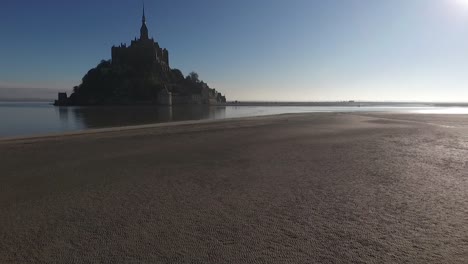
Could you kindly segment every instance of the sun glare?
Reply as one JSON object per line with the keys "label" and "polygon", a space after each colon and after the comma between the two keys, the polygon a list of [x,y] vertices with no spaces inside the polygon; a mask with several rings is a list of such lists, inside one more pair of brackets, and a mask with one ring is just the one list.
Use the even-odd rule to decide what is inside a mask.
{"label": "sun glare", "polygon": [[468,8],[468,0],[455,0],[455,2],[457,2],[461,7]]}

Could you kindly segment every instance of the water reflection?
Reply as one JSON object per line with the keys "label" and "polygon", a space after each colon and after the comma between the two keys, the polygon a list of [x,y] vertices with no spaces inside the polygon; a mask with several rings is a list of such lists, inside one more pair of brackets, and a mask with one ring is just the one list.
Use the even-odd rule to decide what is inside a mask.
{"label": "water reflection", "polygon": [[427,105],[413,105],[403,104],[389,105],[375,104],[361,107],[351,106],[232,106],[219,107],[199,106],[179,106],[167,107],[145,106],[97,107],[55,107],[46,102],[0,102],[0,137],[23,136],[57,133],[95,128],[136,125],[189,120],[216,119],[257,116],[278,114],[316,112],[381,112],[427,114],[468,114],[468,107],[464,105],[435,106]]}
{"label": "water reflection", "polygon": [[69,108],[65,107],[58,107],[60,121],[63,123],[68,123],[69,117]]}
{"label": "water reflection", "polygon": [[[130,107],[123,106],[119,107],[78,107],[68,108],[76,121],[82,124],[83,128],[95,128],[121,126],[136,125],[167,122],[191,120],[216,119],[225,118],[226,114],[226,107],[192,106],[177,106],[167,107],[145,106]],[[59,111],[60,119],[62,122],[68,118],[68,112]]]}

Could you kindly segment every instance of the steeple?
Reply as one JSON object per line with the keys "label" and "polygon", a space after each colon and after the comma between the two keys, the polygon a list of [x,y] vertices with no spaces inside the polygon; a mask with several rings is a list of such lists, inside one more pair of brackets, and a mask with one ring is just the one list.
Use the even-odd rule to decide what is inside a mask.
{"label": "steeple", "polygon": [[148,40],[149,38],[148,33],[148,29],[146,25],[145,9],[144,2],[143,3],[143,10],[142,21],[142,25],[140,31],[140,39],[144,40]]}
{"label": "steeple", "polygon": [[142,23],[145,24],[146,24],[145,10],[145,6],[143,1],[143,10]]}

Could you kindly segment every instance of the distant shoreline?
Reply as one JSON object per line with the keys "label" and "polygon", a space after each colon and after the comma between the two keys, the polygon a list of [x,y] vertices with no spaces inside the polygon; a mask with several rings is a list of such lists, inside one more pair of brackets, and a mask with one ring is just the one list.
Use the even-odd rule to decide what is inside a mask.
{"label": "distant shoreline", "polygon": [[7,98],[0,98],[0,102],[8,102],[19,103],[23,102],[28,103],[48,103],[53,104],[53,100],[49,99],[25,99]]}
{"label": "distant shoreline", "polygon": [[86,130],[103,129],[130,126],[142,126],[173,122],[194,120],[190,122],[201,122],[198,120],[213,120],[274,115],[283,114],[313,112],[340,112],[344,113],[359,112],[376,112],[432,114],[447,114],[468,115],[468,109],[467,104],[444,103],[440,104],[430,103],[425,104],[417,103],[387,103],[383,102],[373,103],[325,102],[313,102],[309,103],[301,102],[242,102],[219,105],[158,106],[150,105],[89,106],[79,107],[54,107],[50,102],[44,101],[12,101],[0,102],[0,117],[3,127],[0,131],[0,138],[49,135],[48,134],[72,133]]}
{"label": "distant shoreline", "polygon": [[339,101],[334,101],[326,102],[328,101],[318,102],[276,102],[244,101],[240,101],[236,102],[228,102],[224,105],[229,106],[328,106],[332,107],[347,106],[345,107],[354,106],[368,107],[381,106],[393,106],[422,107],[420,106],[435,107],[439,106],[442,107],[455,106],[464,107],[468,107],[468,102],[403,102],[384,102],[362,101],[347,102]]}
{"label": "distant shoreline", "polygon": [[[292,102],[272,101],[230,101],[226,103],[209,105],[214,107],[223,106],[319,106],[323,107],[324,106],[337,107],[344,106],[348,107],[352,106],[363,107],[388,106],[415,107],[427,106],[425,107],[468,107],[468,102],[412,102],[410,101],[406,102],[390,101],[386,102],[368,101],[327,101],[305,102],[298,102],[290,101]],[[48,103],[53,105],[54,101],[53,99],[26,99],[4,98],[0,98],[0,103],[4,102],[7,103]],[[128,107],[137,106],[161,106],[147,103],[149,104],[139,104],[117,105],[93,105],[79,106],[82,107],[101,107],[130,106]],[[198,106],[196,105],[176,105],[176,107],[193,106]]]}

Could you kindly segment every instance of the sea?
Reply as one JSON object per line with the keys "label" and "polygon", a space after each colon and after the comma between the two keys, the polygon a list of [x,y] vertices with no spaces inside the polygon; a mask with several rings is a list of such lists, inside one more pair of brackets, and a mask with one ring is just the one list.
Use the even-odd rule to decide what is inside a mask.
{"label": "sea", "polygon": [[209,120],[260,116],[293,113],[334,112],[382,112],[424,114],[468,114],[468,105],[458,104],[400,103],[340,103],[335,105],[331,103],[255,103],[231,104],[224,106],[183,106],[161,107],[154,106],[82,107],[55,107],[49,102],[0,102],[0,138],[35,136],[80,131],[90,129],[149,124],[193,120]]}

